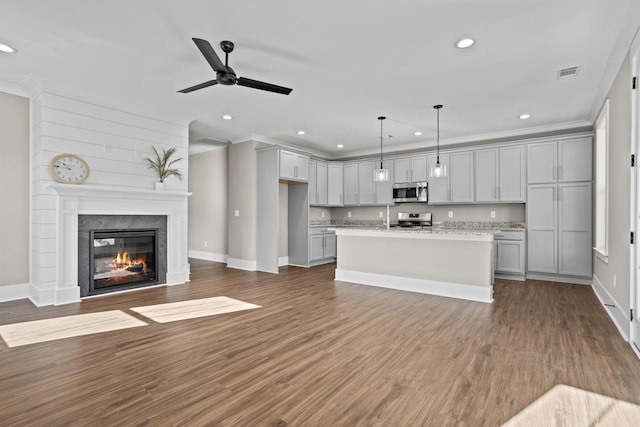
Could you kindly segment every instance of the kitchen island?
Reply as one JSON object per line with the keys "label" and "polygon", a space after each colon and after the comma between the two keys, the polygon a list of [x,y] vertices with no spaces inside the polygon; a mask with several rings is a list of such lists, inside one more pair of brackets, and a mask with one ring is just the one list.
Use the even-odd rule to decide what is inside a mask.
{"label": "kitchen island", "polygon": [[341,281],[456,298],[489,303],[493,301],[493,231],[488,230],[414,229],[375,228],[335,228],[337,239],[337,266],[334,279]]}

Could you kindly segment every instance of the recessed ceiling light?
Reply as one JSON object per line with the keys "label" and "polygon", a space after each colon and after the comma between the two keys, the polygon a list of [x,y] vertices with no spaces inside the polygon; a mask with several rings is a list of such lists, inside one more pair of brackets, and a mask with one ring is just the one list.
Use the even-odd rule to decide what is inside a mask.
{"label": "recessed ceiling light", "polygon": [[0,50],[1,52],[10,53],[15,53],[16,51],[15,49],[10,46],[3,44],[0,43]]}
{"label": "recessed ceiling light", "polygon": [[301,130],[297,131],[297,134],[300,135],[304,135],[305,133],[305,131],[304,130]]}
{"label": "recessed ceiling light", "polygon": [[231,117],[233,116],[226,114],[221,117],[225,120],[230,120],[233,118]]}
{"label": "recessed ceiling light", "polygon": [[414,135],[417,136],[421,136],[422,134],[422,132],[421,131],[418,131],[414,132]]}
{"label": "recessed ceiling light", "polygon": [[521,119],[526,119],[531,117],[530,114],[523,114],[518,117]]}
{"label": "recessed ceiling light", "polygon": [[455,43],[455,45],[457,48],[464,49],[469,47],[473,45],[475,42],[473,39],[469,38],[463,38]]}
{"label": "recessed ceiling light", "polygon": [[344,147],[343,144],[339,144],[338,143],[337,148],[343,148]]}

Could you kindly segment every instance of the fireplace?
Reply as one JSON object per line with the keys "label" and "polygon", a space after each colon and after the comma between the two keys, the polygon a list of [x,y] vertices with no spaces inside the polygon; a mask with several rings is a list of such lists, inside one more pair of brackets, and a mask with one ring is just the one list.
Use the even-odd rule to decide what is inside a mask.
{"label": "fireplace", "polygon": [[137,230],[103,230],[90,232],[90,270],[91,274],[89,286],[89,295],[136,287],[153,285],[158,283],[157,267],[158,263],[157,238],[158,229],[139,229]]}
{"label": "fireplace", "polygon": [[90,296],[166,283],[167,267],[167,216],[161,215],[78,215],[78,283],[81,297]]}

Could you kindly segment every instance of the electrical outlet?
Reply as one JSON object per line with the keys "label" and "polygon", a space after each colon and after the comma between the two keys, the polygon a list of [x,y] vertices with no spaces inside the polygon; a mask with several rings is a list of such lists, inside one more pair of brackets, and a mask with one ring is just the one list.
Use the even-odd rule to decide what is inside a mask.
{"label": "electrical outlet", "polygon": [[379,211],[379,218],[383,218],[384,216],[383,211]]}
{"label": "electrical outlet", "polygon": [[613,286],[616,287],[617,285],[617,278],[615,274],[613,276]]}
{"label": "electrical outlet", "polygon": [[492,218],[496,218],[496,213],[495,211],[491,211],[490,213],[490,217]]}
{"label": "electrical outlet", "polygon": [[348,217],[351,218],[352,216],[352,214],[349,210],[348,215]]}
{"label": "electrical outlet", "polygon": [[321,217],[324,218],[325,217],[325,213],[323,210],[321,213]]}
{"label": "electrical outlet", "polygon": [[207,247],[208,246],[208,242],[206,241],[204,241],[204,247]]}
{"label": "electrical outlet", "polygon": [[234,210],[234,215],[235,217],[239,217],[240,215],[240,214],[239,210]]}
{"label": "electrical outlet", "polygon": [[453,218],[453,211],[448,211],[448,218]]}

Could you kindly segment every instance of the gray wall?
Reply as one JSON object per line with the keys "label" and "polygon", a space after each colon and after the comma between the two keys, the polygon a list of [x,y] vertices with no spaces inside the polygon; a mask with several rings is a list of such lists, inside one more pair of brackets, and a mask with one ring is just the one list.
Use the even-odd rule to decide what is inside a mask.
{"label": "gray wall", "polygon": [[29,282],[29,198],[30,194],[29,131],[29,99],[0,92],[0,147],[4,161],[0,171],[0,199],[2,203],[0,207],[0,235],[3,241],[0,251],[0,286],[4,285],[25,284]]}
{"label": "gray wall", "polygon": [[[631,228],[629,215],[630,209],[630,189],[631,169],[629,165],[631,150],[631,125],[630,62],[628,56],[620,70],[608,94],[609,102],[609,157],[608,162],[609,184],[609,197],[607,230],[609,242],[609,254],[608,265],[596,256],[594,263],[594,274],[614,299],[624,313],[628,313],[630,308],[630,254],[629,235]],[[616,286],[613,285],[613,278],[616,274]]]}
{"label": "gray wall", "polygon": [[189,223],[189,250],[205,252],[221,255],[228,255],[228,180],[229,148],[223,148],[189,156],[189,191],[193,194],[189,199],[188,211]]}

